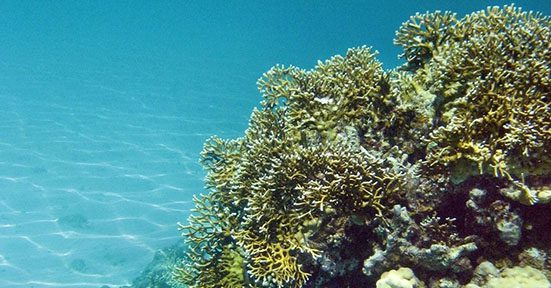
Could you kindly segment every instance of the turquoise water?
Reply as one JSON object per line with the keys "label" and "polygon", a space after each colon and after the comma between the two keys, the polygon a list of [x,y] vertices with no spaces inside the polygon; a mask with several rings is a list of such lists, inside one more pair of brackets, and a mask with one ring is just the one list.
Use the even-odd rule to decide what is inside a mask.
{"label": "turquoise water", "polygon": [[[403,1],[266,1],[213,1],[208,4],[203,1],[152,1],[82,2],[42,1],[5,1],[0,3],[0,175],[0,287],[87,287],[128,285],[151,259],[156,250],[174,243],[179,237],[175,222],[185,220],[191,205],[192,194],[203,192],[203,173],[197,161],[203,142],[212,134],[230,138],[240,137],[246,127],[250,111],[260,100],[254,82],[274,64],[295,65],[306,68],[313,67],[317,60],[344,53],[348,47],[368,45],[381,52],[379,58],[389,69],[400,63],[395,56],[401,52],[391,44],[395,29],[412,14],[429,10],[452,10],[461,15],[492,5],[503,5],[511,2],[499,1]],[[517,6],[551,15],[551,1],[518,1]]]}

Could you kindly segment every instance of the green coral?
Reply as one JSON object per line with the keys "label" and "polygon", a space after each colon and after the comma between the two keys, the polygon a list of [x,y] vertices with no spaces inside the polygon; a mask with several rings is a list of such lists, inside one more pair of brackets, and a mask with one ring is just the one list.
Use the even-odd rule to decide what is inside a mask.
{"label": "green coral", "polygon": [[[551,162],[547,148],[551,147],[549,91],[551,55],[549,19],[511,6],[474,13],[458,20],[454,14],[437,12],[415,15],[397,31],[396,44],[403,46],[407,64],[386,73],[370,48],[364,47],[350,49],[345,56],[336,56],[308,71],[295,67],[275,66],[257,82],[263,98],[260,108],[254,110],[243,139],[227,140],[214,137],[207,141],[201,155],[201,162],[207,171],[206,184],[209,193],[195,198],[196,206],[189,218],[189,225],[180,225],[189,247],[186,259],[175,273],[182,282],[193,287],[302,287],[320,270],[318,259],[333,243],[320,236],[325,235],[332,239],[345,237],[345,227],[375,222],[385,223],[386,208],[403,197],[405,189],[415,189],[416,177],[437,178],[456,183],[476,174],[485,174],[508,181],[516,190],[506,193],[518,195],[518,201],[532,205],[537,200],[531,191],[539,191],[537,195],[548,195],[548,187],[530,188],[527,183],[534,177],[547,177]],[[340,231],[341,235],[330,235],[332,231]]]}

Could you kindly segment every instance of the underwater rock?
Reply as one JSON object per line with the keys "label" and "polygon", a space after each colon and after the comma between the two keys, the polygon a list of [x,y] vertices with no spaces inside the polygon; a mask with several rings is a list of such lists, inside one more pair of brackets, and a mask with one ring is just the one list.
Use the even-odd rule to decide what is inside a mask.
{"label": "underwater rock", "polygon": [[77,259],[72,260],[69,266],[72,270],[82,273],[85,273],[87,269],[87,265],[85,260],[79,258]]}
{"label": "underwater rock", "polygon": [[367,259],[364,262],[363,269],[363,273],[367,276],[371,276],[375,274],[374,272],[377,271],[378,266],[382,266],[386,259],[387,258],[384,251],[379,249],[376,249],[372,255]]}
{"label": "underwater rock", "polygon": [[87,229],[91,228],[90,222],[88,220],[84,215],[77,213],[73,214],[71,214],[60,217],[56,220],[57,223],[67,228],[78,229]]}
{"label": "underwater rock", "polygon": [[539,203],[545,204],[547,203],[551,203],[551,189],[550,187],[546,187],[539,190],[537,195],[539,200]]}
{"label": "underwater rock", "polygon": [[508,245],[513,246],[517,245],[520,240],[521,236],[521,229],[522,221],[520,217],[516,217],[512,219],[500,219],[500,221],[496,223],[496,228],[499,232],[500,239]]}
{"label": "underwater rock", "polygon": [[471,220],[466,224],[475,231],[490,233],[495,233],[501,241],[509,246],[516,246],[519,242],[522,236],[523,221],[519,213],[518,209],[513,209],[510,203],[503,200],[498,200],[488,203],[487,198],[487,191],[475,188],[469,192],[469,199],[466,203],[466,207],[469,211],[469,216]]}
{"label": "underwater rock", "polygon": [[454,247],[450,247],[439,244],[433,244],[430,248],[422,249],[415,247],[410,247],[407,251],[408,255],[415,255],[414,258],[417,259],[417,263],[429,270],[436,271],[444,271],[450,269],[455,272],[459,272],[471,269],[470,261],[464,257],[470,253],[476,251],[477,247],[475,243],[468,243]]}
{"label": "underwater rock", "polygon": [[406,208],[396,205],[393,209],[393,216],[392,220],[389,224],[390,229],[385,233],[387,241],[384,249],[376,248],[370,257],[364,260],[363,273],[368,276],[377,275],[394,263],[409,263],[428,271],[439,271],[441,272],[450,270],[458,273],[472,269],[471,262],[467,256],[478,249],[477,245],[473,242],[452,246],[448,246],[444,244],[433,244],[428,247],[418,247],[423,243],[414,243],[418,239],[423,239],[422,235],[423,229],[410,216]]}
{"label": "underwater rock", "polygon": [[499,271],[492,263],[488,261],[484,261],[477,266],[474,271],[473,276],[470,283],[473,285],[481,285],[486,282],[488,278],[493,277],[499,277]]}
{"label": "underwater rock", "polygon": [[[542,204],[546,204],[551,202],[551,189],[549,186],[537,187],[529,187],[525,185],[520,186],[514,185],[509,186],[499,190],[500,194],[512,200],[516,201],[525,205],[531,205],[535,203]],[[531,198],[533,203],[528,202]]]}
{"label": "underwater rock", "polygon": [[479,205],[482,204],[487,197],[487,191],[478,188],[474,188],[469,192],[469,196],[470,200]]}
{"label": "underwater rock", "polygon": [[485,286],[488,288],[512,288],[516,287],[531,288],[551,288],[551,284],[542,272],[529,266],[524,267],[518,267],[508,268],[501,272],[500,277],[492,278],[489,279]]}
{"label": "underwater rock", "polygon": [[395,205],[392,210],[393,216],[388,229],[381,228],[378,232],[381,238],[386,238],[387,240],[384,247],[375,247],[371,256],[364,260],[364,264],[362,270],[365,275],[369,277],[380,274],[385,270],[391,268],[390,259],[395,258],[406,249],[412,245],[409,239],[413,237],[413,229],[409,230],[415,223],[409,214],[406,208],[399,205]]}
{"label": "underwater rock", "polygon": [[540,249],[534,247],[530,247],[525,249],[519,254],[518,258],[520,266],[529,266],[533,267],[537,269],[546,269],[546,263],[548,260],[548,256],[546,252]]}
{"label": "underwater rock", "polygon": [[493,202],[490,206],[491,212],[491,216],[493,220],[494,224],[494,228],[498,231],[499,238],[506,244],[510,246],[514,246],[518,244],[522,235],[522,218],[518,214],[518,212],[513,210],[510,204],[500,200]]}
{"label": "underwater rock", "polygon": [[415,288],[419,287],[419,279],[416,277],[411,269],[406,267],[402,267],[396,270],[391,270],[386,272],[382,274],[380,278],[376,283],[376,288]]}
{"label": "underwater rock", "polygon": [[523,267],[518,267],[506,268],[497,276],[488,274],[484,280],[483,278],[483,283],[479,284],[470,283],[464,287],[467,288],[551,288],[551,284],[544,274],[541,271],[529,266]]}
{"label": "underwater rock", "polygon": [[429,283],[429,287],[432,288],[460,288],[461,286],[458,280],[450,278],[442,278],[433,281]]}
{"label": "underwater rock", "polygon": [[469,200],[466,201],[466,208],[468,209],[469,215],[472,219],[468,222],[471,226],[484,227],[492,227],[492,219],[490,216],[490,212],[488,211],[486,201],[488,192],[482,189],[474,188],[469,193]]}
{"label": "underwater rock", "polygon": [[153,259],[144,270],[140,276],[133,280],[131,287],[119,287],[122,288],[183,288],[184,286],[174,281],[172,268],[176,265],[184,258],[184,245],[183,241],[180,241],[169,247],[156,252]]}

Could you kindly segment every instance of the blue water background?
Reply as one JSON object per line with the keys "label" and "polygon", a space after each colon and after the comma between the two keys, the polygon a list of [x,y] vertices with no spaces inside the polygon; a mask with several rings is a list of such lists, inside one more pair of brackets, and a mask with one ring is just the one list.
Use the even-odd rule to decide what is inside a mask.
{"label": "blue water background", "polygon": [[[290,1],[0,1],[0,287],[96,287],[128,284],[151,259],[155,250],[173,244],[179,237],[175,222],[185,220],[192,205],[192,194],[204,192],[202,180],[204,175],[198,163],[198,155],[205,140],[213,134],[228,138],[240,137],[246,127],[251,110],[261,100],[254,82],[274,64],[294,65],[310,69],[318,60],[345,53],[347,48],[368,44],[380,52],[379,59],[390,69],[398,64],[399,48],[392,45],[395,30],[413,13],[437,10],[452,10],[461,15],[493,5],[510,3],[505,1]],[[516,1],[517,6],[551,15],[551,0]]]}

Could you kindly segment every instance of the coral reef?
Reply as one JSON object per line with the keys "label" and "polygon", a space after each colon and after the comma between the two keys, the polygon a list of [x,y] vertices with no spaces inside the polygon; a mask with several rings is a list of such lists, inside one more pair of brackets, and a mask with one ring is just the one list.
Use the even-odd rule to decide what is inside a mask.
{"label": "coral reef", "polygon": [[[336,57],[308,72],[295,69],[273,68],[258,82],[265,98],[261,110],[254,110],[245,138],[234,141],[225,141],[214,137],[206,143],[201,160],[209,173],[206,182],[212,193],[196,198],[197,208],[186,226],[181,226],[190,245],[189,266],[178,269],[181,279],[188,283],[200,283],[204,287],[214,286],[230,277],[236,281],[237,286],[249,285],[301,287],[311,275],[306,266],[312,266],[319,255],[320,246],[328,243],[316,243],[316,235],[323,232],[321,226],[336,219],[363,221],[382,214],[386,194],[400,191],[407,168],[403,163],[404,158],[397,149],[386,149],[384,157],[379,150],[372,150],[361,145],[359,129],[368,129],[368,125],[362,128],[356,122],[360,119],[376,116],[365,114],[364,106],[377,96],[379,84],[372,81],[360,82],[349,78],[372,79],[374,74],[383,72],[368,48],[351,49],[346,57]],[[244,259],[241,273],[220,273],[234,266],[233,261],[222,261],[226,252]],[[317,107],[320,102],[301,99],[307,95],[321,95],[328,101],[336,104]],[[332,78],[335,71],[352,75],[342,78],[349,82],[342,85],[349,89],[333,89],[341,80]],[[317,122],[326,123],[324,127],[310,125]],[[320,118],[312,121],[303,121],[309,117]],[[338,110],[345,114],[334,113]],[[358,87],[351,87],[354,82]]]}
{"label": "coral reef", "polygon": [[[547,17],[511,6],[472,13],[461,19],[449,12],[417,14],[404,23],[397,32],[395,43],[403,47],[404,66],[385,72],[370,47],[350,48],[345,56],[335,56],[310,70],[276,65],[257,82],[263,98],[260,107],[252,112],[248,129],[242,138],[227,141],[214,136],[206,142],[200,159],[207,172],[206,185],[209,193],[195,197],[196,206],[186,224],[179,224],[187,246],[185,258],[175,269],[174,278],[190,287],[375,287],[456,287],[480,285],[492,287],[519,275],[537,275],[543,284],[550,271],[551,228],[551,174],[551,103],[551,20]],[[532,265],[542,271],[521,273],[512,266]],[[489,281],[483,275],[494,275]]]}

